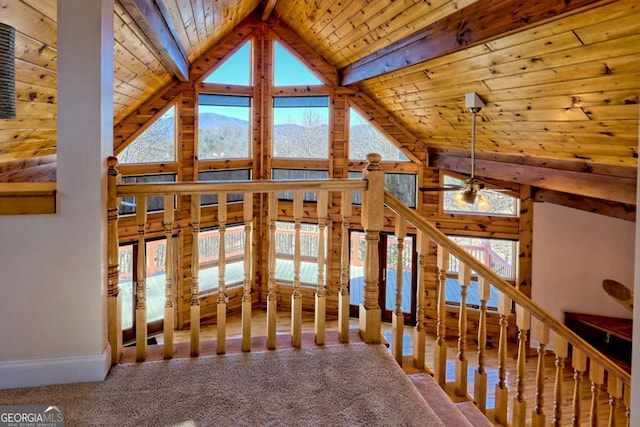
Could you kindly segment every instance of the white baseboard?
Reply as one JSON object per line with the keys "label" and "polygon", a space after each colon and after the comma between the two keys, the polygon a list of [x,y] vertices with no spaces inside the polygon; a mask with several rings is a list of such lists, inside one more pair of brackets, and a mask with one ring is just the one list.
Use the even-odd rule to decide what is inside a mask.
{"label": "white baseboard", "polygon": [[111,351],[108,344],[102,354],[87,356],[76,356],[46,359],[19,361],[0,362],[0,389],[7,389],[33,387],[60,384],[100,381],[104,380],[109,370],[111,363]]}

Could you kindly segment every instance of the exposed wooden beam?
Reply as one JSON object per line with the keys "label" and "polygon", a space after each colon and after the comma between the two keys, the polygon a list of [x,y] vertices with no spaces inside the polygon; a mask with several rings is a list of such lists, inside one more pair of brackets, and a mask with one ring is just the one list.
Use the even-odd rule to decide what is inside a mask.
{"label": "exposed wooden beam", "polygon": [[341,85],[348,85],[375,77],[466,48],[484,43],[511,33],[529,28],[583,10],[587,7],[610,3],[614,0],[544,0],[533,2],[524,2],[520,0],[478,0],[478,1],[448,16],[405,38],[375,52],[341,69]]}
{"label": "exposed wooden beam", "polygon": [[[571,160],[533,157],[519,155],[487,152],[475,152],[475,158],[479,160],[487,160],[504,163],[508,163],[554,169],[558,169],[603,175],[608,175],[626,178],[636,179],[637,175],[637,167],[626,166],[607,164],[598,164],[583,160]],[[454,157],[468,158],[470,155],[470,150],[456,149],[429,148],[429,156]]]}
{"label": "exposed wooden beam", "polygon": [[163,6],[155,0],[120,0],[121,4],[132,18],[136,22],[152,44],[157,50],[163,61],[170,71],[180,80],[184,82],[189,81],[189,63],[184,48],[175,37],[171,22],[168,18]]}
{"label": "exposed wooden beam", "polygon": [[628,221],[636,222],[636,206],[628,204],[593,198],[560,192],[552,190],[537,188],[533,188],[532,195],[532,199],[536,202],[546,202],[582,210]]}
{"label": "exposed wooden beam", "polygon": [[[636,204],[636,178],[631,178],[549,168],[476,159],[475,166],[475,172],[478,177],[486,177],[525,184],[546,189],[634,205]],[[461,173],[470,173],[470,167],[471,163],[469,158],[452,157],[437,155],[430,156],[431,166]]]}
{"label": "exposed wooden beam", "polygon": [[263,0],[262,5],[262,11],[261,20],[266,22],[269,18],[277,2],[277,0]]}

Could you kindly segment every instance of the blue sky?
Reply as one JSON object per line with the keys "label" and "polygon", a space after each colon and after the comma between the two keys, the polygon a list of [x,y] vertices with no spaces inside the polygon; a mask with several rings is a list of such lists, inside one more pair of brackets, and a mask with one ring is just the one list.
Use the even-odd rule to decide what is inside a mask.
{"label": "blue sky", "polygon": [[[276,41],[274,51],[274,63],[275,85],[280,86],[306,85],[323,84],[305,65],[299,61],[281,44]],[[251,43],[247,42],[215,70],[204,82],[209,83],[217,83],[247,86],[251,85],[250,73]],[[276,124],[282,124],[289,118],[295,120],[302,115],[303,109],[290,108],[287,114],[280,114],[276,116]],[[247,121],[248,113],[245,109],[237,108],[225,109],[226,115]],[[220,108],[201,106],[201,112],[214,111],[220,114]],[[328,120],[328,109],[319,109],[324,116]]]}

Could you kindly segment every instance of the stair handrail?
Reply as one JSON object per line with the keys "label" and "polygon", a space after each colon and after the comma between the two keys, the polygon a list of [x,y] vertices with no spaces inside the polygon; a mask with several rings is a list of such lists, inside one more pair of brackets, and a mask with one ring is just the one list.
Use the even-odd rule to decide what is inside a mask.
{"label": "stair handrail", "polygon": [[561,336],[603,367],[610,373],[616,376],[627,386],[631,386],[631,375],[559,321],[551,314],[515,288],[485,265],[481,263],[460,246],[415,211],[407,206],[390,192],[386,191],[384,201],[386,206],[412,224],[417,229],[424,233],[433,241],[447,250],[498,289],[557,334]]}
{"label": "stair handrail", "polygon": [[118,198],[140,195],[149,196],[202,194],[226,192],[227,193],[269,193],[301,190],[308,191],[323,191],[366,190],[367,186],[367,180],[352,178],[339,179],[303,180],[241,180],[237,181],[205,182],[200,181],[188,182],[156,183],[121,183],[117,185],[116,194]]}

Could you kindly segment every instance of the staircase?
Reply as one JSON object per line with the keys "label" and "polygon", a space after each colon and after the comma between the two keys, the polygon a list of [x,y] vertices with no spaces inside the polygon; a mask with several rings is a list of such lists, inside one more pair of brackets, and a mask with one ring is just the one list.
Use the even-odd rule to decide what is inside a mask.
{"label": "staircase", "polygon": [[481,411],[477,408],[473,402],[469,401],[454,403],[451,398],[435,381],[429,374],[425,373],[419,374],[412,374],[408,376],[425,400],[442,421],[445,426],[474,427],[493,427],[493,425]]}

